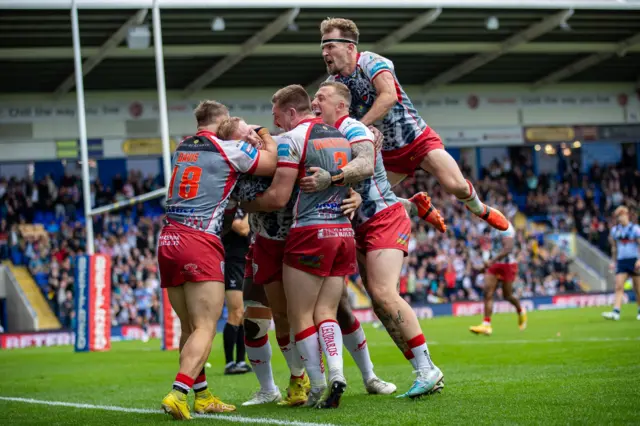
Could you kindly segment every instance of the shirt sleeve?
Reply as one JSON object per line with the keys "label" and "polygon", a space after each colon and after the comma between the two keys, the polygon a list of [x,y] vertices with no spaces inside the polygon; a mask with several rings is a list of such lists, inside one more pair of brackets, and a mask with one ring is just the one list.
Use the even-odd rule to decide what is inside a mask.
{"label": "shirt sleeve", "polygon": [[373,133],[362,123],[356,120],[350,120],[346,127],[344,129],[344,133],[345,137],[349,142],[351,144],[367,141],[373,142],[374,138]]}
{"label": "shirt sleeve", "polygon": [[370,52],[365,52],[367,53],[363,53],[363,57],[361,60],[361,66],[365,74],[370,81],[373,81],[376,77],[385,72],[389,72],[393,74],[394,70],[394,66],[392,62],[386,58]]}
{"label": "shirt sleeve", "polygon": [[277,142],[278,162],[278,167],[288,167],[298,169],[302,160],[302,155],[305,141],[295,135],[291,134],[285,134],[278,137],[276,141]]}
{"label": "shirt sleeve", "polygon": [[238,172],[243,173],[252,173],[257,166],[259,160],[260,152],[254,147],[248,143],[243,141],[224,141],[222,145],[226,155],[233,168]]}

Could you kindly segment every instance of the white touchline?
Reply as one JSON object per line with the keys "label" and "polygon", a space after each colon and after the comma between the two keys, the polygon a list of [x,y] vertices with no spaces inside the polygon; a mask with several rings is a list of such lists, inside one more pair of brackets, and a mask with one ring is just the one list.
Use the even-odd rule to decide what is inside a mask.
{"label": "white touchline", "polygon": [[[83,409],[88,409],[129,413],[152,414],[158,414],[167,415],[160,410],[121,407],[115,406],[65,402],[61,401],[55,401],[39,400],[27,398],[0,396],[0,400],[32,404],[37,404],[51,406],[59,406]],[[225,415],[218,414],[200,415],[195,414],[193,419],[206,420],[214,420],[241,423],[268,424],[290,426],[334,426],[336,425],[325,423],[314,423],[282,420],[260,417],[246,417],[233,414]]]}

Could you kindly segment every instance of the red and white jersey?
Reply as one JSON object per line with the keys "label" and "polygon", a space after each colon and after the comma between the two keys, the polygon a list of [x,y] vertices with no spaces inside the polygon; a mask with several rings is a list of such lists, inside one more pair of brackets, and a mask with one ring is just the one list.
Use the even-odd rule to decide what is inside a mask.
{"label": "red and white jersey", "polygon": [[[311,167],[318,167],[328,171],[336,171],[348,163],[351,159],[351,148],[349,143],[338,129],[321,122],[321,119],[308,119],[301,122],[292,130],[280,135],[278,141],[278,167],[288,167],[296,169],[300,178],[306,176],[306,170]],[[341,206],[344,199],[348,196],[349,190],[348,186],[330,186],[324,190],[312,193],[298,192],[293,210],[293,220],[292,228],[311,226],[322,227],[326,225],[341,225],[350,226],[349,219],[342,213]]]}
{"label": "red and white jersey", "polygon": [[[503,250],[503,238],[515,238],[516,234],[515,230],[512,224],[510,222],[508,229],[504,231],[501,231],[494,229],[491,230],[491,244],[492,242],[491,257],[492,259],[497,257]],[[508,264],[517,262],[516,257],[515,249],[515,245],[511,252],[504,258],[497,263],[506,263]]]}
{"label": "red and white jersey", "polygon": [[[357,184],[356,191],[359,192],[362,198],[362,203],[360,207],[356,212],[353,223],[356,228],[362,225],[379,212],[399,202],[396,196],[392,191],[385,170],[381,153],[375,151],[374,164],[374,175]],[[365,143],[370,140],[373,145],[374,135],[364,124],[353,118],[346,116],[337,121],[335,125],[345,136],[351,145],[358,143]]]}
{"label": "red and white jersey", "polygon": [[257,166],[260,152],[248,143],[241,141],[225,141],[218,139],[214,133],[207,131],[200,131],[196,135],[185,138],[178,146],[172,158],[173,171],[167,195],[166,208],[167,219],[206,233],[220,237],[222,229],[224,214],[230,195],[242,173],[252,173]]}
{"label": "red and white jersey", "polygon": [[376,126],[384,134],[383,151],[394,151],[409,145],[427,130],[427,124],[419,115],[412,102],[400,84],[396,75],[393,62],[384,57],[372,52],[365,51],[358,53],[356,69],[353,74],[348,76],[338,75],[329,76],[328,81],[335,81],[345,84],[350,90],[352,97],[350,109],[350,116],[360,119],[368,113],[377,97],[377,92],[373,81],[383,73],[388,72],[393,76],[397,99],[394,105]]}

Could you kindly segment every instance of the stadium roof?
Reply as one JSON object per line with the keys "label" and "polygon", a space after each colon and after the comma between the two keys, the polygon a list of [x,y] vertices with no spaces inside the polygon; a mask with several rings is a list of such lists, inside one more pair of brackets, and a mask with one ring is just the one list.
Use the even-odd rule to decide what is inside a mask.
{"label": "stadium roof", "polygon": [[[203,88],[275,86],[297,83],[308,86],[325,76],[320,51],[319,22],[327,16],[339,16],[353,19],[361,30],[359,50],[372,50],[393,59],[400,81],[405,85],[423,85],[428,90],[446,84],[520,83],[541,86],[558,82],[640,82],[640,9],[548,9],[406,8],[312,8],[162,9],[161,14],[167,90],[183,90],[185,96]],[[62,94],[74,89],[70,10],[13,9],[0,12],[0,93],[45,92]],[[138,25],[151,25],[151,14],[148,10],[81,8],[78,14],[85,71],[84,90],[156,90],[154,48],[128,49],[126,38],[129,28]],[[224,31],[212,31],[212,24],[216,17],[224,19]],[[499,28],[488,30],[487,19],[497,17]]]}

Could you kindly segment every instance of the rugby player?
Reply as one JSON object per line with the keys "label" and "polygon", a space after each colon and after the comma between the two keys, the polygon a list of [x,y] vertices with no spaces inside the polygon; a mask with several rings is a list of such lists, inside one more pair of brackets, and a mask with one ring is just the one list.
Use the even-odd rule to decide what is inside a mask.
{"label": "rugby player", "polygon": [[[408,242],[411,230],[411,223],[403,205],[391,190],[385,171],[380,152],[376,153],[373,144],[373,135],[366,126],[348,115],[351,101],[351,94],[348,87],[339,82],[324,82],[318,90],[312,104],[313,111],[326,123],[339,129],[350,143],[355,159],[340,170],[342,182],[351,183],[362,182],[359,188],[363,201],[355,216],[353,223],[361,275],[367,290],[381,315],[395,322],[414,357],[417,376],[409,391],[399,397],[413,398],[439,391],[442,387],[443,373],[432,362],[417,316],[409,304],[399,295],[396,285],[399,280],[404,258],[408,253]],[[314,175],[300,179],[300,190],[312,192],[317,191],[319,177],[328,172],[317,168],[312,168]],[[366,157],[374,171],[373,176],[362,179],[363,173],[358,171],[359,166],[356,160]]]}
{"label": "rugby player", "polygon": [[[493,227],[504,232],[508,227],[508,221],[499,211],[482,203],[470,181],[464,178],[456,162],[446,151],[438,134],[426,124],[399,83],[391,61],[372,52],[357,52],[359,30],[353,21],[341,18],[327,18],[321,23],[322,53],[329,75],[328,81],[342,82],[350,89],[352,97],[350,115],[369,127],[379,123],[384,137],[382,155],[390,184],[393,186],[420,168],[432,174],[448,193],[455,195],[473,214],[481,218]],[[434,220],[435,214],[429,198],[424,198],[419,207],[421,216],[442,232],[446,230],[438,220]]]}
{"label": "rugby player", "polygon": [[624,284],[630,278],[632,279],[638,305],[638,309],[637,320],[640,320],[640,254],[638,251],[640,247],[640,225],[631,222],[628,208],[624,206],[620,206],[614,212],[614,216],[618,223],[611,229],[609,239],[612,250],[612,262],[610,266],[611,272],[615,271],[615,295],[613,311],[601,313],[605,319],[614,320],[620,320],[620,312],[624,294]]}
{"label": "rugby player", "polygon": [[[310,407],[336,408],[346,387],[343,369],[342,348],[343,342],[336,314],[345,283],[345,277],[356,271],[355,243],[349,219],[342,214],[341,203],[348,196],[349,188],[338,179],[326,190],[311,194],[299,191],[295,201],[292,226],[286,241],[284,255],[283,278],[289,321],[295,334],[295,340],[311,382],[311,389],[306,405]],[[340,168],[345,166],[351,159],[351,146],[338,130],[323,123],[312,114],[310,97],[300,85],[290,85],[276,92],[272,98],[274,123],[286,131],[278,139],[278,166],[271,185],[257,201],[262,211],[273,211],[281,209],[288,203],[297,180],[311,167],[322,167],[337,176]],[[327,398],[322,397],[327,386],[322,359],[322,352],[326,357],[329,370],[330,391]]]}
{"label": "rugby player", "polygon": [[[280,395],[274,383],[271,368],[271,350],[266,334],[271,318],[271,312],[267,306],[271,304],[275,307],[274,318],[277,341],[291,371],[290,383],[286,398],[280,405],[300,405],[306,403],[309,383],[307,375],[303,377],[303,367],[298,350],[290,337],[286,301],[282,288],[282,258],[284,250],[284,240],[287,236],[293,219],[293,205],[296,189],[294,195],[286,207],[276,212],[258,212],[250,214],[251,229],[256,233],[255,242],[265,241],[259,244],[254,244],[248,258],[249,263],[245,269],[245,289],[244,298],[247,306],[245,314],[246,343],[249,356],[261,386],[252,399],[242,405],[262,404],[279,400]],[[381,394],[389,394],[395,391],[395,386],[380,379],[374,373],[363,329],[353,315],[347,299],[345,288],[338,312],[338,321],[344,337],[344,343],[360,369],[368,393]],[[270,186],[270,179],[253,176],[247,176],[238,183],[233,197],[244,203],[252,201]],[[220,133],[234,139],[241,136],[241,129],[247,124],[240,120],[233,118],[221,125]],[[352,190],[349,198],[345,199],[342,205],[343,214],[350,217],[360,204],[361,198]],[[260,253],[260,247],[266,247],[263,254],[257,254],[258,263],[251,258],[255,252]],[[265,272],[278,280],[271,282],[265,278]],[[271,290],[266,295],[264,288]]]}
{"label": "rugby player", "polygon": [[185,138],[178,146],[172,158],[173,171],[166,199],[166,216],[159,238],[157,254],[162,287],[167,289],[169,300],[181,323],[180,356],[180,367],[171,391],[162,399],[162,409],[176,419],[191,419],[186,397],[192,386],[196,394],[194,410],[199,413],[206,413],[234,411],[236,407],[224,403],[212,395],[208,389],[203,367],[209,355],[224,301],[224,250],[220,239],[225,208],[238,178],[242,173],[268,176],[273,174],[277,163],[275,144],[267,144],[262,152],[244,141],[223,141],[215,136],[220,122],[229,116],[227,108],[216,101],[204,101],[194,110],[198,128],[196,135]]}
{"label": "rugby player", "polygon": [[[232,223],[230,231],[223,235],[222,240],[225,253],[225,298],[228,314],[227,321],[223,330],[223,345],[225,357],[225,363],[224,375],[249,373],[251,369],[245,362],[244,328],[242,323],[244,310],[242,288],[244,277],[245,257],[248,251],[250,242],[248,216],[240,209],[236,208],[228,209],[234,207],[230,201],[226,213],[230,214]],[[224,140],[232,140],[223,136],[218,132],[219,137]],[[236,357],[234,362],[234,347],[236,351]]]}
{"label": "rugby player", "polygon": [[525,309],[521,305],[519,301],[513,294],[513,285],[518,273],[518,266],[515,254],[515,239],[516,233],[513,226],[510,222],[507,231],[501,231],[491,230],[492,249],[490,259],[485,262],[484,266],[485,270],[484,281],[484,319],[481,325],[469,327],[471,332],[477,334],[482,334],[488,336],[492,334],[491,318],[493,311],[493,298],[499,282],[502,284],[503,297],[515,307],[518,317],[518,323],[520,330],[524,330],[527,325],[527,314]]}

